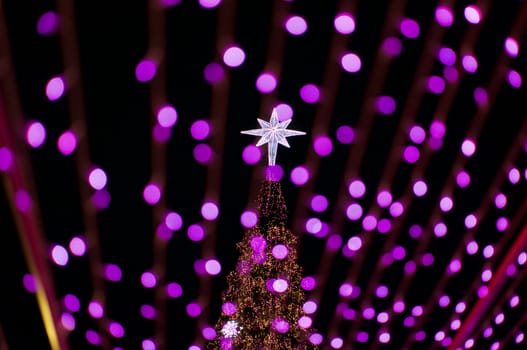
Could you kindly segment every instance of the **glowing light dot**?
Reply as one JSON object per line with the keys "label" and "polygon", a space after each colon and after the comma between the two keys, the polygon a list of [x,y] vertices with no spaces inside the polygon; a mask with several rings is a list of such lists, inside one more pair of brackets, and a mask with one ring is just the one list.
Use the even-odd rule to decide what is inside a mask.
{"label": "glowing light dot", "polygon": [[219,213],[219,210],[218,205],[212,202],[206,202],[202,205],[201,212],[201,213],[204,219],[209,221],[213,221],[214,220],[218,217]]}
{"label": "glowing light dot", "polygon": [[473,214],[469,214],[465,219],[465,226],[470,229],[471,228],[475,227],[477,223],[477,219],[475,215]]}
{"label": "glowing light dot", "polygon": [[221,265],[218,261],[214,259],[209,259],[205,264],[205,269],[208,274],[213,276],[218,275],[221,271]]}
{"label": "glowing light dot", "polygon": [[88,306],[88,309],[89,313],[93,318],[98,319],[102,318],[104,313],[104,310],[102,304],[96,301],[91,301]]}
{"label": "glowing light dot", "polygon": [[181,216],[177,213],[173,212],[169,212],[165,217],[165,223],[166,225],[170,230],[177,231],[181,229],[183,222]]}
{"label": "glowing light dot", "polygon": [[474,73],[477,71],[478,67],[478,62],[474,56],[470,55],[464,55],[462,59],[462,65],[466,72],[470,73]]}
{"label": "glowing light dot", "polygon": [[60,136],[57,141],[57,146],[60,152],[64,155],[70,155],[75,149],[77,145],[77,140],[76,136],[73,132],[69,131],[67,131],[60,135]]}
{"label": "glowing light dot", "polygon": [[303,316],[298,320],[298,324],[300,328],[302,328],[306,329],[310,327],[311,327],[312,323],[312,319],[308,316]]}
{"label": "glowing light dot", "polygon": [[520,266],[524,265],[527,261],[527,253],[523,252],[518,255],[517,261]]}
{"label": "glowing light dot", "polygon": [[138,63],[136,67],[135,72],[136,77],[139,82],[147,82],[153,79],[157,71],[157,64],[154,60],[150,59],[144,59]]}
{"label": "glowing light dot", "polygon": [[450,196],[445,196],[441,198],[440,203],[440,207],[443,212],[447,212],[451,210],[453,207],[453,202]]}
{"label": "glowing light dot", "polygon": [[279,293],[282,293],[286,291],[288,287],[289,286],[287,281],[283,279],[276,279],[272,284],[273,290]]}
{"label": "glowing light dot", "polygon": [[470,183],[471,179],[469,174],[465,171],[460,171],[456,176],[456,181],[457,183],[460,188],[464,188],[468,186]]}
{"label": "glowing light dot", "polygon": [[80,237],[75,237],[71,239],[69,244],[69,248],[72,254],[76,256],[82,256],[85,254],[86,250],[86,244],[84,240]]}
{"label": "glowing light dot", "polygon": [[501,232],[506,230],[507,229],[509,224],[508,219],[504,217],[501,217],[497,219],[496,224],[496,229]]}
{"label": "glowing light dot", "polygon": [[293,110],[290,105],[289,105],[285,103],[280,103],[275,106],[275,108],[277,112],[279,121],[282,121],[290,119],[293,117]]}
{"label": "glowing light dot", "polygon": [[308,27],[306,21],[300,16],[291,16],[286,20],[285,25],[286,28],[289,33],[296,36],[301,35],[305,33]]}
{"label": "glowing light dot", "polygon": [[220,82],[224,79],[225,75],[225,73],[224,69],[220,64],[216,63],[213,62],[205,66],[203,74],[205,79],[208,83],[212,85],[216,84]]}
{"label": "glowing light dot", "polygon": [[520,332],[516,334],[515,339],[515,343],[519,344],[519,343],[523,342],[524,338],[524,333]]}
{"label": "glowing light dot", "polygon": [[256,145],[250,145],[246,146],[243,151],[242,156],[243,160],[248,164],[253,165],[259,162],[261,158],[262,154],[262,152],[260,148],[255,146]]}
{"label": "glowing light dot", "polygon": [[478,24],[481,20],[482,15],[480,10],[477,6],[473,5],[471,5],[466,7],[464,11],[464,15],[466,19],[469,23],[476,24]]}
{"label": "glowing light dot", "polygon": [[142,285],[146,288],[152,288],[156,286],[157,284],[157,278],[155,274],[151,272],[144,272],[141,276],[141,281]]}
{"label": "glowing light dot", "polygon": [[224,51],[223,58],[224,63],[228,66],[233,68],[239,66],[244,62],[245,58],[245,53],[240,47],[236,46],[230,46]]}
{"label": "glowing light dot", "polygon": [[385,286],[381,285],[377,287],[376,292],[376,296],[379,298],[385,298],[388,296],[389,292],[388,288]]}
{"label": "glowing light dot", "polygon": [[41,15],[37,23],[37,32],[41,35],[47,35],[45,36],[56,34],[59,28],[60,22],[60,18],[58,14],[52,11],[48,11]]}
{"label": "glowing light dot", "polygon": [[448,271],[452,274],[459,272],[461,268],[461,261],[458,259],[453,259],[450,263],[448,269]]}
{"label": "glowing light dot", "polygon": [[306,231],[312,234],[316,234],[317,233],[322,229],[322,222],[317,218],[309,218],[306,222],[305,228],[306,226]]}
{"label": "glowing light dot", "polygon": [[362,331],[358,333],[357,332],[356,340],[361,343],[364,343],[368,341],[369,337],[368,333]]}
{"label": "glowing light dot", "polygon": [[161,198],[161,190],[160,188],[157,184],[151,183],[146,186],[145,187],[143,191],[143,197],[145,201],[149,204],[153,205],[158,203]]}
{"label": "glowing light dot", "polygon": [[301,98],[307,103],[315,103],[319,101],[320,97],[320,90],[316,85],[312,84],[306,84],[301,88],[300,93]]}
{"label": "glowing light dot", "polygon": [[358,251],[362,246],[362,240],[358,237],[355,236],[355,237],[350,238],[347,243],[348,248],[353,251]]}
{"label": "glowing light dot", "polygon": [[389,208],[390,213],[393,217],[397,217],[401,216],[404,211],[404,206],[399,202],[395,202],[390,205],[390,210]]}
{"label": "glowing light dot", "polygon": [[27,141],[31,147],[36,148],[40,147],[44,142],[46,137],[46,131],[43,125],[39,122],[34,122],[29,125],[29,126],[26,133],[26,137]]}
{"label": "glowing light dot", "polygon": [[93,189],[97,190],[101,190],[106,186],[107,182],[107,178],[106,174],[103,170],[99,168],[95,168],[90,172],[88,180]]}
{"label": "glowing light dot", "polygon": [[275,89],[277,85],[277,80],[275,76],[271,73],[264,72],[257,78],[256,85],[257,89],[262,93],[270,93],[275,90]]}
{"label": "glowing light dot", "polygon": [[388,96],[380,96],[379,98],[378,96],[376,103],[377,109],[380,114],[387,115],[394,113],[396,106],[395,100],[392,97]]}
{"label": "glowing light dot", "polygon": [[316,137],[314,141],[313,146],[314,149],[316,154],[323,157],[327,156],[331,153],[333,149],[333,145],[331,139],[326,136],[322,135],[317,137]]}
{"label": "glowing light dot", "polygon": [[350,194],[353,198],[360,198],[365,194],[366,190],[365,184],[360,180],[353,180],[349,185],[348,190]]}
{"label": "glowing light dot", "polygon": [[166,287],[166,291],[167,295],[171,298],[178,298],[183,294],[183,290],[180,284],[179,284],[175,282],[171,282],[173,283],[169,283]]}
{"label": "glowing light dot", "polygon": [[140,311],[141,315],[146,319],[151,319],[155,318],[156,314],[156,312],[155,308],[150,305],[146,305],[146,304],[141,306]]}
{"label": "glowing light dot", "polygon": [[248,211],[243,212],[240,218],[241,223],[245,228],[249,228],[254,227],[257,223],[257,216],[255,212],[250,210],[246,210]]}
{"label": "glowing light dot", "polygon": [[197,303],[196,302],[192,302],[188,304],[187,304],[186,308],[187,314],[191,317],[195,318],[201,315],[202,310],[201,306]]}
{"label": "glowing light dot", "polygon": [[310,176],[309,172],[307,168],[303,166],[298,166],[293,169],[290,176],[291,180],[294,184],[299,186],[304,185],[308,181]]}
{"label": "glowing light dot", "polygon": [[104,268],[104,272],[107,280],[114,282],[117,282],[121,280],[122,276],[122,272],[119,266],[118,266],[114,264],[106,264]]}
{"label": "glowing light dot", "polygon": [[336,337],[331,340],[330,345],[333,349],[338,349],[342,348],[343,344],[343,339],[341,338]]}
{"label": "glowing light dot", "polygon": [[425,182],[421,180],[419,180],[415,182],[413,186],[413,191],[416,196],[420,197],[424,196],[427,192],[427,186]]}
{"label": "glowing light dot", "polygon": [[350,13],[342,12],[337,15],[334,20],[334,26],[337,31],[342,34],[351,34],[355,29],[356,25],[354,17]]}
{"label": "glowing light dot", "polygon": [[393,311],[396,313],[402,313],[405,309],[405,305],[403,301],[396,301],[393,306]]}
{"label": "glowing light dot", "polygon": [[481,275],[481,279],[483,282],[487,282],[491,279],[492,275],[492,271],[488,270],[484,270]]}
{"label": "glowing light dot", "polygon": [[154,341],[150,339],[147,339],[142,341],[142,349],[145,350],[156,350],[156,345]]}
{"label": "glowing light dot", "polygon": [[8,148],[4,147],[0,147],[0,171],[8,171],[11,167],[13,159],[13,155],[11,151]]}
{"label": "glowing light dot", "polygon": [[456,60],[456,53],[451,48],[445,47],[443,47],[439,49],[438,54],[439,59],[444,65],[448,66],[452,66],[455,64]]}
{"label": "glowing light dot", "polygon": [[30,196],[25,190],[21,189],[15,193],[15,203],[18,209],[22,212],[28,212],[32,207],[32,200]]}
{"label": "glowing light dot", "polygon": [[420,28],[418,23],[414,20],[410,19],[405,19],[400,22],[400,30],[402,34],[406,37],[410,39],[414,39],[418,37],[420,32]]}
{"label": "glowing light dot", "polygon": [[216,7],[220,4],[222,0],[199,0],[199,4],[204,8],[207,9],[211,9]]}
{"label": "glowing light dot", "polygon": [[401,40],[400,40],[396,37],[388,37],[383,41],[382,45],[382,49],[385,55],[391,58],[395,58],[396,57],[401,53],[402,49],[402,45]]}
{"label": "glowing light dot", "polygon": [[435,14],[435,18],[438,24],[444,27],[450,27],[453,23],[454,19],[452,10],[449,8],[444,6],[440,6],[436,8]]}
{"label": "glowing light dot", "polygon": [[205,234],[205,232],[202,226],[198,224],[193,224],[192,226],[191,224],[187,230],[187,236],[188,236],[190,240],[195,241],[195,242],[200,241],[204,238]]}
{"label": "glowing light dot", "polygon": [[309,277],[304,277],[301,281],[301,286],[303,290],[309,291],[313,290],[316,286],[316,282],[315,278],[308,276]]}
{"label": "glowing light dot", "polygon": [[51,255],[52,259],[56,264],[60,266],[64,266],[68,263],[69,257],[67,250],[62,246],[60,245],[56,245],[52,247],[51,251]]}
{"label": "glowing light dot", "polygon": [[361,60],[359,56],[355,54],[351,53],[346,53],[348,54],[344,54],[341,58],[341,64],[344,70],[351,73],[354,73],[359,71],[361,67]]}
{"label": "glowing light dot", "polygon": [[421,127],[417,125],[415,125],[411,127],[409,132],[409,136],[413,143],[420,144],[426,139],[426,134],[425,130]]}
{"label": "glowing light dot", "polygon": [[76,325],[75,318],[70,314],[66,312],[63,312],[61,316],[61,322],[63,327],[68,331],[72,331],[74,330]]}
{"label": "glowing light dot", "polygon": [[491,258],[494,254],[495,251],[493,246],[491,245],[487,245],[483,250],[483,254],[486,259]]}
{"label": "glowing light dot", "polygon": [[377,226],[377,220],[374,216],[370,215],[364,217],[362,224],[364,230],[369,231],[373,231]]}
{"label": "glowing light dot", "polygon": [[509,170],[508,175],[509,180],[512,184],[516,184],[519,182],[521,175],[518,169],[517,168],[513,168]]}
{"label": "glowing light dot", "polygon": [[48,82],[46,86],[46,94],[47,96],[50,101],[55,101],[62,97],[64,93],[65,89],[65,83],[63,78],[59,77],[52,77]]}
{"label": "glowing light dot", "polygon": [[517,88],[521,87],[522,83],[522,77],[519,72],[518,72],[514,70],[510,70],[508,73],[507,78],[509,83],[513,88]]}
{"label": "glowing light dot", "polygon": [[72,294],[68,294],[63,298],[64,305],[67,310],[71,312],[78,312],[80,309],[80,302],[78,298],[74,295]]}
{"label": "glowing light dot", "polygon": [[507,198],[504,194],[500,193],[496,195],[495,200],[495,206],[499,209],[501,209],[505,207],[507,203]]}
{"label": "glowing light dot", "polygon": [[462,151],[465,156],[469,157],[473,155],[476,149],[476,146],[473,140],[469,139],[465,139],[467,140],[464,140],[461,147]]}
{"label": "glowing light dot", "polygon": [[316,311],[318,307],[316,303],[313,301],[306,301],[303,306],[303,311],[307,314],[312,314]]}
{"label": "glowing light dot", "polygon": [[377,202],[381,208],[383,208],[387,207],[391,204],[392,200],[392,196],[390,192],[385,190],[382,191],[381,190],[377,196]]}
{"label": "glowing light dot", "polygon": [[173,107],[169,105],[166,105],[159,108],[157,113],[157,117],[158,123],[162,126],[166,128],[172,127],[177,122],[178,116],[177,112],[174,107]]}
{"label": "glowing light dot", "polygon": [[328,201],[326,197],[322,195],[315,195],[311,200],[311,207],[313,211],[318,212],[323,212],[327,209],[328,205]]}
{"label": "glowing light dot", "polygon": [[428,89],[431,93],[438,94],[442,93],[445,89],[446,85],[444,79],[438,76],[432,76],[428,78],[428,80],[427,85]]}
{"label": "glowing light dot", "polygon": [[336,133],[336,137],[339,142],[343,144],[351,144],[355,138],[355,133],[353,128],[344,124],[337,129]]}
{"label": "glowing light dot", "polygon": [[272,254],[276,259],[281,260],[286,258],[288,254],[288,249],[285,245],[279,244],[280,245],[275,245],[272,249]]}
{"label": "glowing light dot", "polygon": [[469,255],[473,255],[473,254],[477,253],[478,249],[479,249],[479,245],[474,241],[472,241],[468,243],[466,247],[467,252]]}
{"label": "glowing light dot", "polygon": [[411,164],[415,163],[419,160],[420,154],[420,153],[417,147],[411,145],[405,147],[403,152],[403,156],[405,161]]}
{"label": "glowing light dot", "polygon": [[515,57],[518,55],[519,51],[519,46],[517,40],[511,37],[509,37],[505,40],[504,47],[507,53],[510,57]]}
{"label": "glowing light dot", "polygon": [[389,343],[390,339],[390,334],[386,332],[384,332],[379,335],[379,341],[382,343]]}
{"label": "glowing light dot", "polygon": [[117,338],[122,338],[124,335],[124,329],[121,324],[120,324],[116,322],[110,322],[109,329],[110,334],[114,337]]}

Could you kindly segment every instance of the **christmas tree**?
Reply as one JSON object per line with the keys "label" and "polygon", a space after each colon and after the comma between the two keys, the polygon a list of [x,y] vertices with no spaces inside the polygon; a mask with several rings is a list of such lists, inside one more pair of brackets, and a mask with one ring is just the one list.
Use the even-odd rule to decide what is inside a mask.
{"label": "christmas tree", "polygon": [[[303,313],[305,294],[300,288],[302,268],[297,264],[297,238],[287,227],[287,210],[279,182],[271,178],[264,181],[261,186],[258,197],[258,221],[256,226],[246,232],[244,238],[237,246],[240,253],[239,260],[235,270],[228,275],[228,286],[222,297],[222,312],[216,325],[217,337],[208,344],[209,349],[234,350],[296,350],[317,349],[309,340],[309,329],[312,324],[311,318]],[[261,128],[241,132],[249,135],[262,136],[257,145],[269,144],[268,165],[275,165],[278,144],[290,147],[286,139],[290,136],[303,135],[304,132],[286,129],[291,120],[279,121],[276,110],[273,111],[269,122],[258,119]]]}
{"label": "christmas tree", "polygon": [[242,241],[237,245],[240,255],[236,269],[228,275],[228,286],[222,297],[223,302],[221,315],[216,325],[217,338],[209,344],[209,349],[258,350],[317,349],[308,340],[312,319],[303,312],[305,294],[300,288],[302,268],[297,264],[296,237],[287,227],[287,210],[279,182],[267,180],[262,183],[258,198],[259,216],[257,225],[246,232]]}

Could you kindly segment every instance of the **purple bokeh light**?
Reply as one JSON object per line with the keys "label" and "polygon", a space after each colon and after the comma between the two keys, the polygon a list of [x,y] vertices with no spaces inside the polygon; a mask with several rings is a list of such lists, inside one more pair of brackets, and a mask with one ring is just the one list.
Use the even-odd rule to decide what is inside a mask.
{"label": "purple bokeh light", "polygon": [[352,14],[346,12],[342,12],[338,14],[337,15],[334,20],[334,26],[337,32],[341,33],[342,34],[350,34],[354,32],[356,25],[355,20]]}
{"label": "purple bokeh light", "polygon": [[46,138],[46,130],[43,124],[39,122],[33,122],[29,124],[29,125],[26,132],[26,139],[29,145],[34,148],[39,148],[44,142]]}
{"label": "purple bokeh light", "polygon": [[207,65],[206,65],[203,72],[205,80],[210,84],[212,85],[216,84],[220,82],[224,79],[225,75],[225,71],[224,68],[219,64],[214,62]]}
{"label": "purple bokeh light", "polygon": [[462,59],[462,65],[466,72],[470,73],[474,73],[477,71],[478,67],[478,62],[476,58],[474,56],[470,55],[464,55]]}
{"label": "purple bokeh light", "polygon": [[427,87],[430,92],[434,94],[439,94],[443,92],[444,92],[446,85],[444,79],[438,76],[431,76],[430,78],[429,76],[427,83]]}
{"label": "purple bokeh light", "polygon": [[361,218],[363,213],[363,210],[360,204],[356,203],[353,203],[349,205],[346,210],[346,214],[349,219],[353,221],[355,221]]}
{"label": "purple bokeh light", "polygon": [[510,85],[514,88],[520,88],[522,84],[522,77],[519,72],[518,72],[514,70],[509,70],[507,77],[507,79]]}
{"label": "purple bokeh light", "polygon": [[355,73],[359,71],[360,71],[362,63],[360,57],[357,55],[353,53],[345,53],[341,58],[341,64],[344,70],[350,73]]}
{"label": "purple bokeh light", "polygon": [[154,183],[150,183],[145,186],[145,187],[143,191],[143,197],[146,202],[151,205],[157,204],[161,198],[161,191],[160,186]]}
{"label": "purple bokeh light", "polygon": [[77,146],[77,138],[74,132],[70,131],[66,131],[60,135],[57,141],[57,146],[59,150],[62,154],[67,156],[74,152]]}
{"label": "purple bokeh light", "polygon": [[505,50],[510,57],[517,57],[517,56],[519,52],[519,46],[518,42],[515,38],[509,37],[505,40],[504,46]]}
{"label": "purple bokeh light", "polygon": [[272,73],[268,72],[264,72],[257,78],[256,82],[256,86],[259,91],[266,94],[270,93],[274,91],[277,85],[277,80],[276,76]]}
{"label": "purple bokeh light", "polygon": [[476,24],[480,23],[482,15],[481,10],[475,5],[468,5],[464,10],[464,15],[467,21],[472,24]]}
{"label": "purple bokeh light", "polygon": [[51,249],[51,257],[54,263],[60,266],[64,266],[68,264],[69,256],[68,252],[63,246],[59,245],[54,245]]}
{"label": "purple bokeh light", "polygon": [[354,180],[348,185],[348,190],[350,194],[353,198],[360,198],[365,194],[366,190],[365,184],[360,180]]}
{"label": "purple bokeh light", "polygon": [[106,264],[104,267],[104,273],[107,280],[114,282],[119,282],[122,278],[122,271],[120,267],[114,264]]}
{"label": "purple bokeh light", "polygon": [[438,52],[438,55],[440,62],[447,66],[452,66],[455,64],[457,56],[456,55],[455,51],[448,47],[441,47]]}
{"label": "purple bokeh light", "polygon": [[147,82],[153,79],[157,71],[157,62],[151,59],[144,59],[138,63],[135,69],[135,73],[136,77],[139,82]]}
{"label": "purple bokeh light", "polygon": [[97,301],[91,301],[88,305],[88,311],[91,316],[92,317],[96,319],[100,319],[103,317],[104,313],[104,309],[101,303]]}
{"label": "purple bokeh light", "polygon": [[157,277],[154,273],[147,271],[148,272],[144,272],[141,276],[141,284],[146,288],[154,288],[157,284]]}
{"label": "purple bokeh light", "polygon": [[213,221],[214,220],[218,217],[219,213],[219,208],[217,204],[213,202],[209,201],[207,201],[202,205],[201,210],[201,214],[204,219],[209,221]]}
{"label": "purple bokeh light", "polygon": [[410,145],[411,146],[406,146],[403,151],[403,157],[405,161],[411,164],[415,163],[419,160],[420,156],[420,152],[418,148]]}
{"label": "purple bokeh light", "polygon": [[320,92],[320,88],[313,84],[305,84],[300,90],[300,95],[302,99],[303,100],[307,103],[316,103],[319,101],[321,93]]}
{"label": "purple bokeh light", "polygon": [[382,45],[382,49],[385,55],[389,57],[394,58],[398,56],[401,53],[402,49],[402,45],[401,40],[396,37],[388,37],[383,41]]}
{"label": "purple bokeh light", "polygon": [[435,18],[438,24],[444,27],[450,27],[453,23],[454,20],[453,11],[449,8],[445,6],[438,6],[436,9],[435,14]]}
{"label": "purple bokeh light", "polygon": [[245,53],[239,46],[233,45],[232,46],[228,46],[225,50],[223,54],[223,60],[226,65],[232,68],[234,68],[240,66],[245,60]]}
{"label": "purple bokeh light", "polygon": [[83,256],[85,253],[87,248],[86,245],[85,239],[81,237],[77,236],[78,237],[74,237],[70,240],[69,247],[71,253],[76,256]]}
{"label": "purple bokeh light", "polygon": [[285,25],[286,30],[291,34],[296,36],[304,34],[308,28],[308,27],[307,23],[303,17],[296,15],[292,16],[291,16],[286,20]]}
{"label": "purple bokeh light", "polygon": [[303,166],[299,166],[294,168],[291,172],[290,177],[293,184],[300,186],[306,184],[310,177],[310,174],[307,168]]}
{"label": "purple bokeh light", "polygon": [[256,212],[255,212],[251,210],[245,210],[241,215],[240,220],[242,225],[246,228],[251,228],[255,226],[256,226],[258,218]]}
{"label": "purple bokeh light", "polygon": [[316,154],[323,157],[330,155],[333,149],[333,145],[331,140],[328,136],[322,135],[316,137],[313,143],[313,147],[315,151]]}
{"label": "purple bokeh light", "polygon": [[242,155],[242,157],[245,163],[251,165],[257,164],[260,160],[262,155],[262,152],[260,148],[255,146],[255,145],[250,144],[244,148]]}
{"label": "purple bokeh light", "polygon": [[181,285],[175,282],[170,282],[172,283],[167,284],[166,289],[167,296],[171,298],[178,298],[182,296],[183,292]]}
{"label": "purple bokeh light", "polygon": [[336,137],[339,142],[343,144],[351,144],[355,138],[355,133],[353,128],[344,124],[337,129],[336,133]]}
{"label": "purple bokeh light", "polygon": [[199,0],[199,5],[206,9],[211,9],[215,8],[220,4],[222,0]]}
{"label": "purple bokeh light", "polygon": [[212,148],[207,144],[203,143],[201,143],[196,145],[193,151],[193,155],[197,162],[201,164],[207,164],[212,160],[213,154]]}
{"label": "purple bokeh light", "polygon": [[419,25],[415,20],[406,18],[408,19],[403,19],[400,23],[399,28],[402,34],[406,37],[410,39],[414,39],[418,37],[420,33],[420,29]]}
{"label": "purple bokeh light", "polygon": [[377,201],[378,205],[382,208],[385,208],[389,206],[392,202],[392,195],[389,191],[385,190],[383,190],[379,192],[377,196]]}
{"label": "purple bokeh light", "polygon": [[107,176],[105,172],[100,168],[94,168],[89,174],[88,179],[89,183],[93,189],[97,190],[101,190],[106,186],[107,182]]}
{"label": "purple bokeh light", "polygon": [[376,104],[377,110],[380,114],[387,115],[393,114],[396,108],[396,103],[394,99],[392,97],[388,96],[381,96],[377,98]]}

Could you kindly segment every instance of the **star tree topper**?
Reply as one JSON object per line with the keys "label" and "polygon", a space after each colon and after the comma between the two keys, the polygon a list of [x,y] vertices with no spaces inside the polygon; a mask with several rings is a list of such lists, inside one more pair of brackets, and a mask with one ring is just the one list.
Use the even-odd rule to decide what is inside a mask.
{"label": "star tree topper", "polygon": [[278,144],[291,148],[286,138],[290,136],[305,135],[305,132],[287,129],[287,127],[290,123],[291,119],[279,122],[276,109],[274,108],[271,115],[270,121],[268,122],[258,118],[257,120],[261,127],[260,129],[253,129],[240,132],[244,134],[252,135],[261,137],[256,146],[260,146],[268,143],[268,165],[275,166]]}

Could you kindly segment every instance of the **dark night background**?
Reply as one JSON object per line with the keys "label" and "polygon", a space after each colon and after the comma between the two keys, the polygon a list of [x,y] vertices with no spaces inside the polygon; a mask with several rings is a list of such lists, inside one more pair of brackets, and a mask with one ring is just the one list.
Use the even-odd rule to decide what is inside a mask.
{"label": "dark night background", "polygon": [[[475,294],[483,267],[490,267],[495,274],[526,222],[527,173],[526,83],[515,89],[502,77],[494,100],[479,110],[473,98],[474,89],[489,86],[494,76],[513,69],[524,76],[527,72],[525,1],[500,0],[475,2],[485,9],[481,24],[469,24],[462,14],[469,1],[306,1],[224,1],[215,9],[205,9],[193,0],[185,0],[160,12],[165,19],[162,83],[166,100],[176,108],[179,118],[162,153],[152,146],[152,102],[154,91],[149,84],[136,81],[135,66],[150,52],[148,2],[74,1],[80,67],[80,81],[83,90],[90,163],[106,171],[111,204],[96,214],[102,263],[117,264],[124,272],[121,282],[104,282],[106,300],[105,318],[122,323],[126,334],[120,339],[111,338],[111,348],[140,349],[142,340],[155,337],[156,323],[141,316],[140,305],[155,304],[155,290],[142,287],[139,276],[153,266],[158,249],[153,244],[157,218],[154,210],[141,196],[160,154],[166,167],[163,206],[182,215],[183,226],[166,245],[166,281],[182,285],[182,297],[165,300],[166,349],[188,349],[192,343],[203,347],[202,326],[216,321],[226,274],[235,267],[237,256],[235,246],[244,232],[239,216],[246,208],[255,208],[256,191],[263,178],[266,148],[258,165],[247,165],[242,158],[243,149],[256,140],[239,132],[257,127],[256,118],[268,120],[273,106],[282,101],[294,108],[292,129],[306,131],[308,136],[290,138],[291,149],[279,147],[277,163],[283,167],[282,189],[289,209],[291,230],[302,236],[299,261],[309,277],[329,263],[327,283],[319,289],[320,304],[313,325],[324,337],[323,349],[335,335],[344,338],[358,325],[371,336],[367,343],[353,342],[353,349],[400,349],[420,329],[427,333],[424,341],[412,343],[411,349],[433,349],[435,332],[442,330],[455,337],[448,324],[460,299],[467,302],[466,316],[479,298]],[[16,86],[6,81],[5,57],[9,56],[3,45],[0,75],[4,104],[11,104],[9,88],[18,94],[22,116],[7,115],[14,136],[35,187],[45,244],[44,255],[52,244],[67,246],[71,238],[85,231],[79,187],[89,187],[85,174],[79,174],[74,155],[64,156],[55,147],[58,136],[72,126],[67,93],[56,101],[49,101],[44,90],[49,79],[67,71],[60,34],[40,35],[36,29],[39,16],[48,11],[58,11],[60,1],[7,1],[0,2],[8,37]],[[391,309],[396,290],[404,278],[404,263],[413,258],[420,266],[420,256],[412,257],[419,242],[408,235],[409,228],[417,223],[425,228],[423,237],[433,237],[425,252],[435,255],[433,266],[420,267],[403,297],[408,309],[391,320],[391,343],[375,346],[379,324],[374,320],[343,320],[330,330],[339,298],[337,291],[352,267],[355,284],[365,292],[383,253],[383,244],[389,235],[363,231],[359,221],[345,220],[345,205],[353,201],[346,189],[352,176],[361,178],[368,191],[359,201],[365,213],[376,212],[378,217],[390,217],[388,210],[379,209],[375,200],[378,190],[388,187],[396,201],[412,186],[412,171],[418,166],[429,190],[423,198],[414,198],[398,228],[397,244],[406,248],[406,258],[386,267],[380,281],[391,290],[387,299],[369,298],[376,311]],[[50,349],[35,295],[24,290],[23,276],[29,272],[9,195],[8,173],[2,172],[4,180],[0,197],[0,349]],[[476,349],[489,349],[494,342],[505,340],[503,349],[523,349],[526,343],[515,344],[516,331],[527,331],[525,267],[518,266],[516,275],[508,280],[495,302],[475,329]],[[74,314],[77,326],[67,335],[71,350],[99,348],[86,341],[85,330],[103,331],[86,309],[93,296],[92,275],[101,276],[87,258],[70,255],[67,266],[58,266],[48,257],[57,299],[72,293],[81,300],[81,310]],[[459,55],[455,66],[461,71],[460,55],[472,50],[479,63],[476,74],[464,74],[456,84],[447,83],[445,93],[455,93],[447,115],[437,116],[441,95],[422,91],[414,118],[403,126],[403,111],[415,83],[431,75],[442,76],[444,66],[436,57],[438,45],[450,47]],[[352,235],[371,235],[360,269],[338,249],[333,260],[322,260],[326,239],[306,233],[304,221],[311,216],[330,224],[329,233],[342,236],[344,244]],[[410,125],[419,124],[428,132],[431,122],[443,116],[447,128],[441,149],[430,152],[428,164],[404,162],[400,156],[403,147],[412,143],[406,135]],[[452,302],[445,308],[436,307],[438,283],[452,257],[473,233],[481,249],[475,256],[463,255],[463,268],[443,285]],[[216,223],[205,223],[215,239],[193,243],[186,235],[189,225],[203,222],[200,206],[211,195],[217,198],[221,212]],[[212,135],[203,142],[212,144],[216,156],[210,165],[199,164],[192,155],[198,141],[192,138],[189,127],[198,119],[212,120]],[[223,267],[219,276],[198,276],[193,263],[203,257],[202,245],[207,241]],[[432,230],[441,194],[450,192],[455,208],[442,216],[449,231],[443,239],[434,238]],[[346,42],[339,40],[332,21],[341,9],[353,9],[357,26]],[[23,130],[16,126],[38,120],[47,128],[46,142],[35,150],[26,143]],[[220,42],[237,43],[247,54],[244,63],[236,68],[225,67]],[[281,71],[276,91],[265,96],[255,88],[256,78],[266,69]],[[362,60],[362,69],[352,75],[341,68],[336,50],[355,52]],[[306,33],[297,37],[286,32],[282,20],[290,14],[301,15],[309,25]],[[203,68],[213,61],[224,65],[226,79],[215,88],[204,79]],[[454,24],[446,29],[437,25],[433,13],[440,3],[453,8]],[[376,95],[393,96],[397,106],[393,115],[381,115],[373,109]],[[313,139],[320,134],[327,134],[333,142],[333,152],[325,158],[313,153]],[[402,53],[394,58],[384,57],[379,47],[388,35],[401,39]],[[421,328],[402,326],[413,305],[428,305]],[[420,26],[419,38],[409,40],[400,33],[398,25],[401,17],[413,18]],[[503,63],[503,44],[513,29],[518,34],[519,55]],[[305,163],[314,175],[306,185],[298,186],[289,179],[292,169]],[[310,83],[321,87],[322,97],[320,103],[307,103],[300,98],[301,86]],[[460,147],[467,134],[476,139],[476,154],[460,163]],[[324,213],[316,213],[308,208],[312,193],[326,195],[330,205]],[[340,143],[334,134],[341,125],[353,126],[357,138],[349,145]],[[203,304],[207,317],[188,317],[185,305],[197,299]],[[472,176],[469,187],[459,188],[451,176],[463,168]],[[464,228],[464,217],[486,207],[474,231]],[[502,309],[505,319],[487,339],[481,333]],[[391,149],[399,150],[393,178],[387,178],[385,169]],[[439,28],[445,32],[439,44],[427,45],[428,33]],[[347,158],[363,150],[362,162],[353,169],[346,168]],[[499,191],[508,197],[507,206],[499,211],[492,200]],[[499,233],[494,225],[501,215],[509,219],[509,230]],[[510,183],[507,172],[515,166],[521,173],[518,184]],[[492,243],[496,249],[493,259],[484,259],[481,250]],[[371,86],[379,69],[375,62],[385,68],[376,91]],[[214,98],[220,98],[226,109],[215,116]],[[517,308],[509,307],[508,300],[513,293],[521,297]],[[360,311],[362,297],[349,300],[349,307]],[[392,11],[402,15],[386,22]],[[479,28],[466,43],[465,34]],[[328,78],[333,66],[340,72]],[[417,146],[424,153],[428,142]],[[423,70],[422,57],[430,67]]]}

